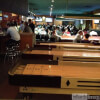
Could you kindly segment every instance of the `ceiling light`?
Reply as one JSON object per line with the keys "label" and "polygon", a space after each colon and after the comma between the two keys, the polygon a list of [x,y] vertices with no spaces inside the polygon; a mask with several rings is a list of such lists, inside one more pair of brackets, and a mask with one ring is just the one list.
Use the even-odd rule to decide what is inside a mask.
{"label": "ceiling light", "polygon": [[50,1],[53,2],[54,2],[54,0]]}
{"label": "ceiling light", "polygon": [[51,6],[50,11],[50,15],[51,17],[52,13],[53,8]]}
{"label": "ceiling light", "polygon": [[43,21],[45,21],[45,16],[42,17]]}
{"label": "ceiling light", "polygon": [[80,23],[81,24],[83,24],[83,20],[81,18]]}
{"label": "ceiling light", "polygon": [[93,15],[100,15],[100,13],[96,13]]}
{"label": "ceiling light", "polygon": [[51,17],[52,13],[53,8],[51,6],[50,8],[50,15]]}
{"label": "ceiling light", "polygon": [[22,16],[22,20],[23,18],[25,16]]}
{"label": "ceiling light", "polygon": [[52,15],[52,11],[50,11],[50,17]]}
{"label": "ceiling light", "polygon": [[50,10],[52,11],[53,9],[51,6]]}

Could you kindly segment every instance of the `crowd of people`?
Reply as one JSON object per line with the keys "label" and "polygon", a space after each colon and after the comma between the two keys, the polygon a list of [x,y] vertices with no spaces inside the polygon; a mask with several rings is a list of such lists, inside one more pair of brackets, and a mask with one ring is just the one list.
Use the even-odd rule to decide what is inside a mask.
{"label": "crowd of people", "polygon": [[[35,28],[34,33],[36,34],[37,38],[41,39],[44,38],[46,40],[50,39],[48,40],[52,39],[51,40],[53,39],[55,41],[59,41],[60,40],[62,36],[66,36],[70,37],[71,36],[75,36],[74,40],[72,41],[75,42],[79,42],[77,43],[82,42],[84,41],[82,40],[87,40],[89,38],[90,34],[89,36],[89,30],[83,29],[85,30],[80,30],[75,27],[74,25],[69,25],[65,26],[61,25],[63,26],[57,25],[59,26],[51,25],[37,25]],[[87,37],[88,34],[88,38]]]}
{"label": "crowd of people", "polygon": [[74,42],[79,42],[77,43],[84,42],[89,42],[88,39],[90,35],[88,30],[85,29],[83,30],[78,29],[74,26],[76,25],[66,25],[68,26],[62,25],[57,25],[59,26],[53,25],[48,25],[50,24],[44,25],[46,24],[40,25],[34,25],[31,19],[30,18],[27,22],[21,21],[20,25],[18,26],[20,27],[17,27],[17,23],[15,21],[11,22],[10,21],[7,25],[8,30],[7,28],[7,34],[10,34],[11,37],[10,42],[13,41],[20,41],[20,35],[19,33],[27,32],[28,33],[32,33],[33,35],[33,40],[35,45],[36,43],[36,39],[38,40],[53,41],[59,41],[61,38],[61,36],[67,36],[69,37],[74,35],[75,37],[73,41]]}
{"label": "crowd of people", "polygon": [[35,26],[31,20],[30,18],[28,21],[28,22],[21,21],[21,23],[19,27],[18,26],[16,21],[12,21],[7,23],[7,30],[6,34],[10,36],[10,38],[7,42],[7,46],[11,45],[11,44],[20,42],[20,33],[27,32],[28,33],[32,33],[33,35],[33,41],[34,39],[33,43],[35,44],[36,43],[35,38],[34,32]]}

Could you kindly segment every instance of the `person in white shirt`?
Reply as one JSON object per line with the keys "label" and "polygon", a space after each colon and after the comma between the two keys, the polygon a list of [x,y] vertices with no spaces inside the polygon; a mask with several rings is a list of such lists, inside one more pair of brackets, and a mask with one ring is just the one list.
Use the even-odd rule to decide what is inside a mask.
{"label": "person in white shirt", "polygon": [[98,36],[97,32],[93,31],[92,30],[89,34],[91,35],[89,36]]}
{"label": "person in white shirt", "polygon": [[75,37],[76,38],[72,41],[75,42],[80,43],[83,38],[83,31],[81,30],[79,30]]}
{"label": "person in white shirt", "polygon": [[63,36],[71,36],[71,34],[68,30],[68,28],[65,28],[65,32],[64,32]]}
{"label": "person in white shirt", "polygon": [[46,34],[47,36],[47,31],[46,33],[45,28],[41,28],[41,29],[40,33],[39,31],[40,39],[44,38],[45,39]]}
{"label": "person in white shirt", "polygon": [[38,35],[40,33],[38,32],[39,28],[38,25],[36,28],[35,26],[35,34]]}
{"label": "person in white shirt", "polygon": [[10,40],[7,41],[7,45],[10,45],[12,43],[16,43],[20,41],[20,36],[17,30],[16,29],[14,24],[12,23],[8,23],[7,26],[8,27],[7,31],[7,35],[10,35],[11,39],[10,37]]}

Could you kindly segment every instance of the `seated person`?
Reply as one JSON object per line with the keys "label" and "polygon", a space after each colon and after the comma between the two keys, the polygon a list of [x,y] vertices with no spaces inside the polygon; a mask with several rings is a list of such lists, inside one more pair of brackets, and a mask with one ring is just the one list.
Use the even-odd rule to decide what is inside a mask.
{"label": "seated person", "polygon": [[24,24],[25,26],[23,32],[27,32],[32,33],[32,29],[29,27],[28,22],[25,22]]}
{"label": "seated person", "polygon": [[59,27],[56,27],[55,31],[55,35],[59,37],[62,35],[62,32]]}
{"label": "seated person", "polygon": [[88,30],[86,29],[83,30],[84,34],[84,35],[88,33]]}
{"label": "seated person", "polygon": [[11,39],[10,37],[10,40],[7,41],[7,46],[11,46],[15,44],[15,43],[19,43],[20,41],[20,36],[18,32],[15,27],[15,24],[13,23],[8,23],[7,26],[8,30],[7,28],[7,35],[10,35]]}
{"label": "seated person", "polygon": [[85,39],[80,42],[85,43],[90,43],[89,39],[90,35],[89,34],[85,34]]}
{"label": "seated person", "polygon": [[62,35],[62,31],[58,28],[60,27],[56,27],[56,29],[54,31],[54,35],[53,36],[55,39],[55,41],[59,41]]}
{"label": "seated person", "polygon": [[37,36],[39,33],[38,31],[39,29],[38,25],[36,28],[35,26],[35,31],[34,31]]}
{"label": "seated person", "polygon": [[39,30],[39,26],[36,26],[35,29],[34,34],[35,32],[36,38],[36,39],[40,39]]}
{"label": "seated person", "polygon": [[41,41],[43,39],[45,39],[45,37],[47,34],[46,30],[44,29],[46,28],[41,28],[41,30],[39,32],[40,37]]}
{"label": "seated person", "polygon": [[42,28],[40,33],[41,37],[42,35],[46,35],[47,34],[44,28]]}
{"label": "seated person", "polygon": [[49,39],[51,38],[51,32],[48,28],[46,31]]}
{"label": "seated person", "polygon": [[83,38],[83,31],[81,30],[79,30],[75,37],[75,40],[74,38],[73,42],[80,43]]}
{"label": "seated person", "polygon": [[71,35],[67,28],[66,27],[64,34],[62,35],[70,36],[71,36]]}
{"label": "seated person", "polygon": [[92,30],[89,34],[91,35],[89,36],[98,36],[97,32],[93,31]]}

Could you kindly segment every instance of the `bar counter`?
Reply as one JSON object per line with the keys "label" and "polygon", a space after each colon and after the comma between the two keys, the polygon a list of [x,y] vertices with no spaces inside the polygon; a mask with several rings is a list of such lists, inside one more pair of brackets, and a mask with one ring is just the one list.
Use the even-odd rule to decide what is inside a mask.
{"label": "bar counter", "polygon": [[[21,39],[20,46],[20,50],[23,51],[26,47],[27,45],[32,48],[33,46],[33,34],[31,33],[21,33],[20,35]],[[1,54],[5,53],[6,49],[6,43],[10,38],[10,36],[6,35],[5,34],[5,33],[1,34],[0,35],[0,52]]]}
{"label": "bar counter", "polygon": [[5,33],[1,34],[0,35],[0,52],[1,54],[5,52],[6,48],[6,42],[11,38],[9,36],[5,35]]}

